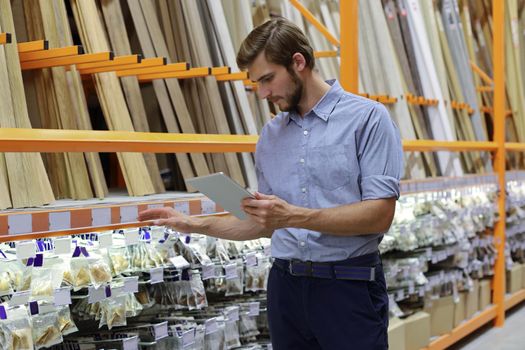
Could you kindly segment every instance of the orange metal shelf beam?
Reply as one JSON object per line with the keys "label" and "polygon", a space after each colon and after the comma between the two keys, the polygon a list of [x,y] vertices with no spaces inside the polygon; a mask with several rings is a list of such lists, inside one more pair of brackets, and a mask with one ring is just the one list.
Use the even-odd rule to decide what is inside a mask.
{"label": "orange metal shelf beam", "polygon": [[148,82],[155,79],[165,79],[172,78],[183,79],[192,78],[210,76],[212,71],[211,67],[198,67],[196,68],[192,68],[186,71],[174,72],[161,73],[143,74],[137,75],[139,82]]}
{"label": "orange metal shelf beam", "polygon": [[247,72],[235,72],[233,73],[220,75],[216,76],[216,80],[218,81],[222,81],[241,80],[248,80],[249,78],[249,76]]}
{"label": "orange metal shelf beam", "polygon": [[128,55],[114,57],[114,59],[106,61],[96,62],[77,64],[76,67],[82,74],[90,74],[104,72],[113,71],[115,67],[125,66],[141,63],[142,56],[138,54]]}
{"label": "orange metal shelf beam", "polygon": [[297,0],[290,0],[291,4],[303,15],[305,19],[309,22],[324,35],[326,39],[336,46],[340,46],[339,40],[333,35],[329,31],[302,3]]}
{"label": "orange metal shelf beam", "polygon": [[7,44],[12,42],[12,40],[11,33],[7,33],[5,31],[4,33],[0,33],[0,44]]}
{"label": "orange metal shelf beam", "polygon": [[330,51],[315,51],[314,53],[314,57],[317,58],[325,58],[338,57],[338,51],[332,50]]}
{"label": "orange metal shelf beam", "polygon": [[42,60],[29,61],[20,63],[22,70],[26,70],[46,68],[61,66],[65,66],[74,65],[80,63],[99,62],[104,61],[108,61],[113,59],[113,52],[101,52],[99,53],[85,54],[66,57],[62,57]]}
{"label": "orange metal shelf beam", "polygon": [[477,73],[484,82],[489,85],[493,85],[494,84],[494,80],[487,75],[489,74],[486,73],[478,66],[472,61],[470,61],[470,65],[474,72]]}
{"label": "orange metal shelf beam", "polygon": [[508,151],[514,152],[518,152],[525,151],[525,143],[520,143],[508,142],[506,143],[505,144],[505,149]]}
{"label": "orange metal shelf beam", "polygon": [[[156,67],[166,65],[167,61],[165,57],[158,57],[154,58],[142,58],[140,63],[125,64],[117,66],[111,68],[111,71],[120,72],[137,69],[152,67]],[[86,73],[81,69],[79,68],[81,74],[90,74],[102,72],[107,71],[103,68],[85,69]],[[85,64],[80,64],[82,65],[77,65],[77,68],[84,65]]]}
{"label": "orange metal shelf beam", "polygon": [[189,134],[161,133],[151,133],[119,131],[65,130],[33,129],[0,128],[0,152],[128,152],[151,153],[173,153],[177,152],[188,153],[194,152],[203,153],[248,152],[254,152],[258,136],[254,135]]}
{"label": "orange metal shelf beam", "polygon": [[402,142],[404,151],[419,151],[423,152],[428,151],[493,151],[497,150],[498,146],[495,142],[462,141],[446,141],[424,140],[403,140]]}
{"label": "orange metal shelf beam", "polygon": [[70,46],[45,50],[25,52],[20,53],[19,56],[20,62],[23,63],[30,61],[43,60],[71,56],[79,55],[83,53],[83,49],[82,46],[76,45],[74,46]]}
{"label": "orange metal shelf beam", "polygon": [[47,40],[35,40],[37,41],[22,42],[17,44],[19,54],[20,53],[24,53],[36,51],[47,50],[49,49],[49,45]]}
{"label": "orange metal shelf beam", "polygon": [[[117,77],[136,76],[148,74],[162,74],[169,73],[187,71],[191,69],[189,63],[184,62],[159,65],[160,61],[157,60],[157,65],[149,67],[141,67],[138,65],[139,68],[122,70],[117,72]],[[151,62],[154,63],[154,61]]]}

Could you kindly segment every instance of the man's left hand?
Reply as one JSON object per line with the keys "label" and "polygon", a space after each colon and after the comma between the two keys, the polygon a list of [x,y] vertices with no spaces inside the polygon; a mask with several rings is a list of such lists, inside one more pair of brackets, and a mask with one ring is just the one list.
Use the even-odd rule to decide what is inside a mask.
{"label": "man's left hand", "polygon": [[257,192],[255,194],[255,198],[245,198],[241,204],[241,208],[256,222],[265,228],[274,230],[280,228],[289,226],[289,220],[292,216],[292,212],[295,207],[276,196],[272,195],[267,195]]}

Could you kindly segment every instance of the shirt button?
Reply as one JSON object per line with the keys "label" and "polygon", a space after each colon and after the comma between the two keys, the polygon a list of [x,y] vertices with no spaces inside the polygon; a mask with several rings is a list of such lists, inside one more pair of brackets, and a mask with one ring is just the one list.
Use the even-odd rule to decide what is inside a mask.
{"label": "shirt button", "polygon": [[305,163],[305,159],[303,158],[301,158],[300,161],[300,163],[304,164]]}
{"label": "shirt button", "polygon": [[306,188],[304,187],[300,190],[304,193],[306,193]]}
{"label": "shirt button", "polygon": [[308,135],[308,131],[306,130],[305,129],[303,133],[305,136]]}
{"label": "shirt button", "polygon": [[301,241],[300,244],[301,247],[304,247],[306,243],[303,241]]}

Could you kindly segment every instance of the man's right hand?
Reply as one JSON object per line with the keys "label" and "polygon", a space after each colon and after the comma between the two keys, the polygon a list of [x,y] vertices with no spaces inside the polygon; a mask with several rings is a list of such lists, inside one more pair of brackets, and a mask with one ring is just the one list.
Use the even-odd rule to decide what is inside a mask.
{"label": "man's right hand", "polygon": [[146,210],[139,213],[138,220],[143,221],[154,220],[154,224],[160,226],[168,226],[179,232],[184,233],[188,233],[197,232],[198,220],[195,219],[187,215],[181,213],[172,208],[168,207],[161,208],[155,208]]}

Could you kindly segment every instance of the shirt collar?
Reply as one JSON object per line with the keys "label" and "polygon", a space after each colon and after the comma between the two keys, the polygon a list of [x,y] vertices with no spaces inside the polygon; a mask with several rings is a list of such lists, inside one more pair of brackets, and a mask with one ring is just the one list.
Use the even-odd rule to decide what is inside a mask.
{"label": "shirt collar", "polygon": [[[307,116],[311,114],[318,117],[324,121],[327,122],[331,113],[334,109],[337,103],[340,99],[344,92],[340,84],[336,79],[332,79],[325,82],[332,86],[326,93],[309,112],[304,115]],[[285,125],[289,124],[292,119],[296,124],[301,125],[301,121],[302,119],[299,114],[295,111],[291,111],[284,117]]]}

